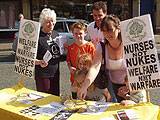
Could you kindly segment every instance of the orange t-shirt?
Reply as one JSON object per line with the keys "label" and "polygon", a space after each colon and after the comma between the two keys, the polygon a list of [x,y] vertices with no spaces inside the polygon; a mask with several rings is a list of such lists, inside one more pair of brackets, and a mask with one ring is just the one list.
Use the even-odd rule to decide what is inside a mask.
{"label": "orange t-shirt", "polygon": [[[67,60],[67,64],[68,62],[71,63],[71,66],[76,68],[77,66],[77,61],[78,55],[86,53],[88,53],[92,55],[92,59],[93,57],[95,52],[95,48],[93,44],[94,43],[88,42],[84,44],[79,46],[75,43],[74,43],[69,46],[68,47]],[[74,79],[73,74],[71,74],[70,78],[72,85],[74,81]]]}

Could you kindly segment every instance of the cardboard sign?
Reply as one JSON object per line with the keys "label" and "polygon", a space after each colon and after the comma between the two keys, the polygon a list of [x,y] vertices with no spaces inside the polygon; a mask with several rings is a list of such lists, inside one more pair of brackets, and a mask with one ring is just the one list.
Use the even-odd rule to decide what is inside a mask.
{"label": "cardboard sign", "polygon": [[25,19],[21,21],[20,25],[18,41],[16,54],[15,61],[15,65],[14,70],[15,72],[28,77],[32,78],[34,77],[35,61],[37,52],[38,42],[40,27],[40,23]]}
{"label": "cardboard sign", "polygon": [[124,48],[125,60],[126,58],[127,71],[129,83],[130,90],[135,90],[150,89],[159,88],[160,86],[160,77],[159,70],[160,72],[159,62],[157,54],[157,49],[156,49],[154,37],[150,15],[148,15],[150,14],[146,15],[127,20],[121,22],[121,29],[122,37]]}

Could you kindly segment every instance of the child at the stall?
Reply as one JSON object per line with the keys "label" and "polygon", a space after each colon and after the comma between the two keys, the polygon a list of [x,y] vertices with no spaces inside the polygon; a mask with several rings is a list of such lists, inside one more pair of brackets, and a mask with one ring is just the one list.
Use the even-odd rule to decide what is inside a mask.
{"label": "child at the stall", "polygon": [[126,76],[125,82],[126,86],[123,86],[118,89],[118,95],[124,98],[126,100],[121,101],[121,103],[125,105],[138,103],[143,102],[147,102],[146,93],[146,91],[145,90],[135,91],[130,91],[129,88],[129,84],[128,79]]}
{"label": "child at the stall", "polygon": [[[92,63],[92,58],[90,54],[84,53],[86,54],[79,55],[77,63],[77,68],[79,68],[75,71],[74,76],[75,80],[73,84],[73,88],[75,91],[76,93],[79,87],[80,88],[85,78],[87,73],[88,73],[88,70]],[[105,89],[100,89],[95,86],[93,82],[88,89],[87,95],[85,99],[87,100],[102,101],[109,101],[111,100],[111,96],[107,88]]]}

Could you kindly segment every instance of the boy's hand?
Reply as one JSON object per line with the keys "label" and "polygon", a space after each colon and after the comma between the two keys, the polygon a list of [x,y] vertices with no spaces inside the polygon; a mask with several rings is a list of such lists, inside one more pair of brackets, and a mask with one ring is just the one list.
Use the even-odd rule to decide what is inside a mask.
{"label": "boy's hand", "polygon": [[69,71],[70,69],[70,73],[74,74],[74,73],[76,69],[75,67],[70,67]]}
{"label": "boy's hand", "polygon": [[87,94],[87,89],[84,89],[83,86],[82,87],[78,89],[77,95],[79,99],[84,100]]}

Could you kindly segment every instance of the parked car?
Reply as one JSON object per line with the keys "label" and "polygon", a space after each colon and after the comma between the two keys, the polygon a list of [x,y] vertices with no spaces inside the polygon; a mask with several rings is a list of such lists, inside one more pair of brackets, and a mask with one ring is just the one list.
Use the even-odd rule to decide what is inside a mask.
{"label": "parked car", "polygon": [[14,39],[15,37],[15,33],[18,32],[18,29],[14,28],[2,27],[0,27],[0,39]]}
{"label": "parked car", "polygon": [[81,21],[85,23],[87,27],[88,23],[88,21],[79,19],[70,19],[62,18],[58,18],[56,24],[54,28],[54,30],[58,31],[59,34],[63,36],[66,36],[67,41],[69,44],[73,42],[73,38],[71,30],[71,26],[76,22]]}
{"label": "parked car", "polygon": [[71,19],[61,18],[57,18],[57,21],[55,25],[54,30],[56,30],[59,34],[61,37],[59,38],[61,38],[60,42],[62,43],[59,43],[63,54],[64,53],[66,52],[64,48],[64,43],[67,43],[65,44],[66,46],[69,45],[74,42],[73,36],[71,30],[71,26],[75,23],[79,21],[81,21],[85,23],[85,24],[87,28],[88,22],[86,20],[78,19]]}

